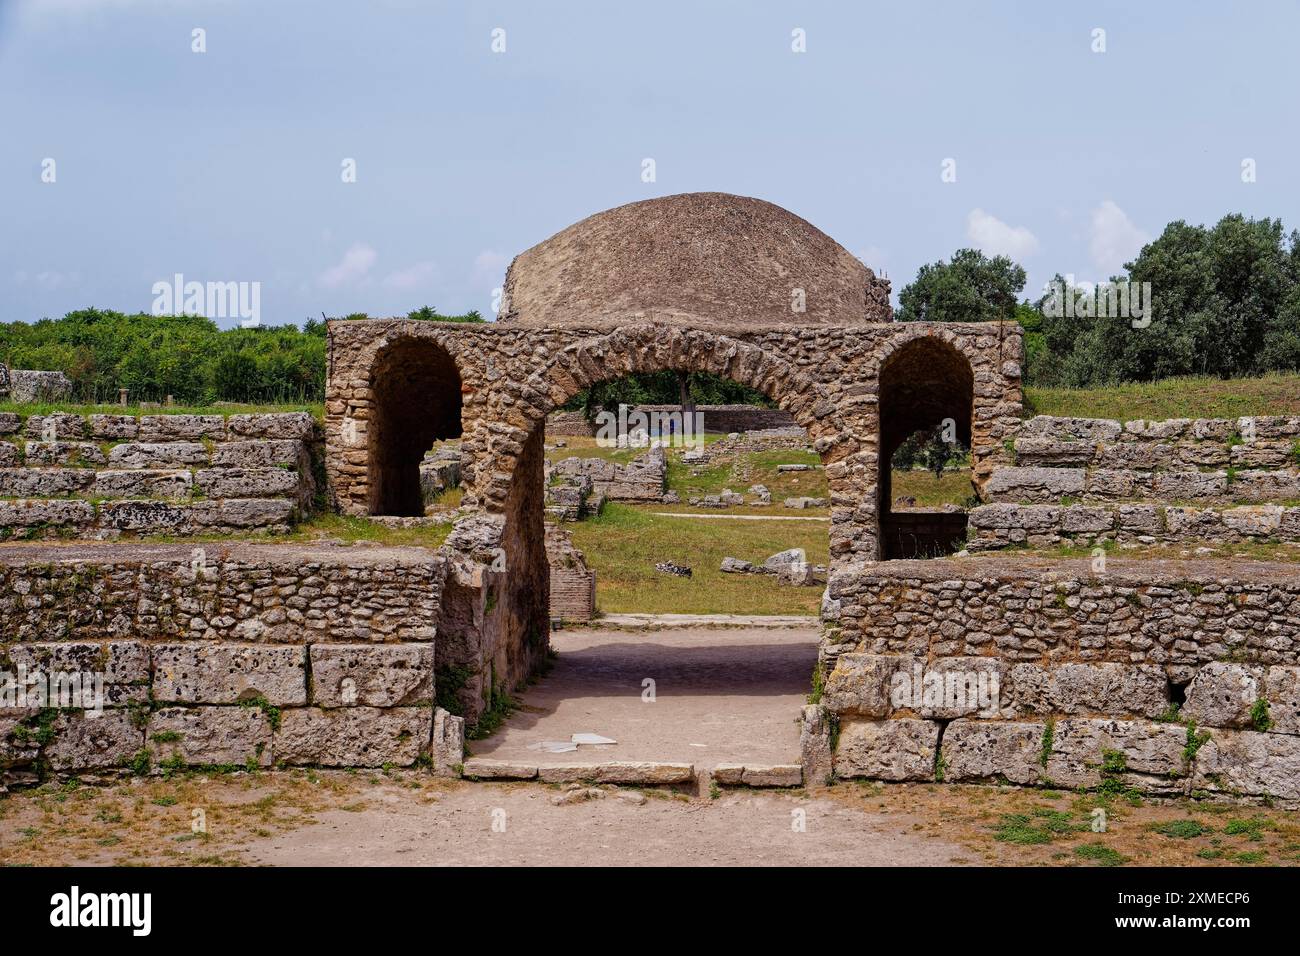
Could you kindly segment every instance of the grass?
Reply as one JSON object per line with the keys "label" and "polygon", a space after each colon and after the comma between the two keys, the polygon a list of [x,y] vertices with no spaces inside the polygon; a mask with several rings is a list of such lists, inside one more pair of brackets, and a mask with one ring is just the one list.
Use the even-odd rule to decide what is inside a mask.
{"label": "grass", "polygon": [[362,541],[391,546],[414,546],[434,548],[442,544],[450,532],[452,526],[448,523],[408,528],[394,528],[366,518],[327,513],[320,513],[301,523],[288,536],[278,536],[275,541],[300,542],[310,542],[322,539],[338,539],[350,544]]}
{"label": "grass", "polygon": [[18,403],[0,400],[0,412],[14,412],[25,417],[33,415],[45,415],[57,412],[86,416],[94,414],[125,415],[134,417],[163,414],[172,415],[221,415],[225,417],[241,414],[268,413],[308,412],[321,421],[324,415],[324,403],[251,404],[226,403],[202,406],[175,405],[145,408],[139,405],[56,403]]}
{"label": "grass", "polygon": [[936,478],[932,472],[919,470],[903,471],[893,470],[891,482],[893,498],[906,497],[915,498],[917,507],[935,507],[947,504],[965,505],[974,493],[969,470],[945,472],[941,478]]}
{"label": "grass", "polygon": [[1027,387],[1024,391],[1024,416],[1047,415],[1132,420],[1137,419],[1158,420],[1172,418],[1235,418],[1243,416],[1292,415],[1300,405],[1300,374],[1273,373],[1262,377],[1225,380],[1209,377],[1172,378],[1150,383],[1130,383],[1084,389]]}
{"label": "grass", "polygon": [[[772,576],[724,574],[719,569],[722,557],[731,556],[758,563],[776,552],[794,547],[803,547],[810,562],[824,565],[828,560],[828,529],[824,523],[767,521],[701,521],[688,518],[665,518],[623,504],[609,503],[601,515],[573,525],[573,543],[586,554],[588,564],[597,571],[597,605],[603,612],[777,614],[817,614],[822,588],[779,586]],[[692,578],[680,578],[655,571],[654,563],[667,560],[693,567]]]}

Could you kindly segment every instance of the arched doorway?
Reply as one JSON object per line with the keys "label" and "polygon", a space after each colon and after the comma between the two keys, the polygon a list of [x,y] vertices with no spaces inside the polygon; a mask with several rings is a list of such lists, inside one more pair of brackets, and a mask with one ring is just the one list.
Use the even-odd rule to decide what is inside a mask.
{"label": "arched doorway", "polygon": [[881,366],[879,384],[879,445],[878,498],[881,559],[932,557],[955,552],[966,537],[966,513],[961,508],[896,508],[893,478],[894,455],[908,439],[951,444],[953,458],[970,455],[974,397],[974,375],[970,362],[957,348],[937,336],[927,335],[911,339],[892,352]]}
{"label": "arched doorway", "polygon": [[462,383],[455,361],[445,349],[431,340],[407,338],[395,342],[379,353],[371,371],[372,401],[368,433],[369,449],[369,514],[412,517],[425,514],[419,468],[424,456],[437,441],[461,437]]}

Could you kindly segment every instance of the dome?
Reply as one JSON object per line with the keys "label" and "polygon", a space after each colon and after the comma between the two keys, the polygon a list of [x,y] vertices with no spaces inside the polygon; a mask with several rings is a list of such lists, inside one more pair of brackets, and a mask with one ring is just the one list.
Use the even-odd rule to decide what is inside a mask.
{"label": "dome", "polygon": [[[823,232],[785,209],[759,199],[710,192],[681,194],[635,202],[592,215],[518,255],[507,272],[499,321],[510,324],[557,328],[601,328],[637,322],[682,325],[705,329],[784,326],[854,325],[890,321],[889,285]],[[795,311],[796,290],[803,290],[804,312]]]}

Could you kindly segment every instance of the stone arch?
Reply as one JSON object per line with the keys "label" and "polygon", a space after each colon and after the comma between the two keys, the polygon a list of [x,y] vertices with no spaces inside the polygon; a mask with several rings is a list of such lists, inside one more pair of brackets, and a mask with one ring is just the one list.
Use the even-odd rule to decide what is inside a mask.
{"label": "stone arch", "polygon": [[965,536],[965,512],[942,514],[894,514],[891,465],[894,453],[908,437],[918,431],[932,429],[951,419],[955,426],[955,438],[970,449],[974,441],[976,365],[960,336],[932,328],[892,340],[882,352],[878,366],[877,423],[878,445],[877,470],[877,495],[882,559],[921,556],[948,551]]}
{"label": "stone arch", "polygon": [[369,367],[370,402],[365,440],[367,449],[367,506],[369,515],[421,516],[424,512],[419,472],[420,461],[435,441],[459,438],[462,433],[462,378],[457,362],[451,351],[433,337],[407,335],[391,339],[378,348]]}

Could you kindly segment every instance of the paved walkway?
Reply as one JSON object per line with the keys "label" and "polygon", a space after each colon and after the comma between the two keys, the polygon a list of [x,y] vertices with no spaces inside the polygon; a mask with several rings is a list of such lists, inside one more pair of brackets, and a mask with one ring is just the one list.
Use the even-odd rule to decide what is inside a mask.
{"label": "paved walkway", "polygon": [[787,521],[801,521],[828,522],[830,517],[812,516],[756,515],[740,515],[688,513],[651,512],[657,516],[679,518],[687,518],[707,520]]}
{"label": "paved walkway", "polygon": [[[551,672],[524,691],[521,707],[491,739],[469,743],[475,757],[539,766],[617,761],[649,761],[691,763],[699,770],[725,763],[768,765],[799,763],[797,718],[808,694],[820,634],[815,626],[775,628],[681,628],[637,634],[586,629],[554,632],[551,643],[559,653]],[[566,741],[578,733],[593,733],[618,741],[612,745],[582,745],[575,751],[554,753],[536,748],[545,741]]]}

